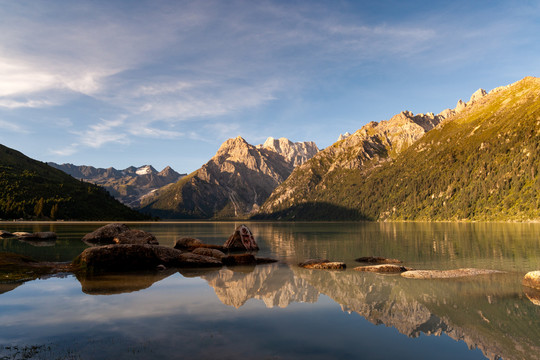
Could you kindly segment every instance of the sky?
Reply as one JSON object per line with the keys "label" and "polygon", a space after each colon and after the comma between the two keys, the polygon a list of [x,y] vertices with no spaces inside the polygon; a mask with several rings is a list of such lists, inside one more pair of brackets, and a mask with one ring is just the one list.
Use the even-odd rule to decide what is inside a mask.
{"label": "sky", "polygon": [[454,107],[459,99],[467,100],[478,88],[491,89],[517,81],[526,76],[540,76],[540,2],[536,0],[473,1],[449,0],[302,1],[202,0],[198,1],[78,0],[18,1],[0,0],[0,143],[41,161],[121,169],[149,164],[159,170],[169,165],[182,174],[194,171],[209,160],[226,139],[240,135],[253,145],[263,143],[267,137],[285,137],[293,141],[314,141],[321,149],[330,145],[344,132],[353,132],[369,122],[385,120],[406,109],[415,113],[439,112]]}

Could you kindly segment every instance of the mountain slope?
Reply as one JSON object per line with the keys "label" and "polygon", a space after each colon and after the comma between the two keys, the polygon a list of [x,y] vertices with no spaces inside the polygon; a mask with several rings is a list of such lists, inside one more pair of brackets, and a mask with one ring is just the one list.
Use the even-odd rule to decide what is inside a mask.
{"label": "mountain slope", "polygon": [[241,137],[225,141],[214,157],[199,169],[176,183],[158,191],[156,196],[150,196],[144,200],[141,211],[163,218],[234,218],[243,217],[257,210],[275,188],[289,176],[293,169],[296,156],[292,156],[290,161],[275,151],[262,147],[256,147],[249,144]]}
{"label": "mountain slope", "polygon": [[123,170],[119,170],[112,168],[95,168],[91,166],[79,166],[71,164],[65,164],[47,163],[51,166],[61,170],[72,176],[101,186],[108,190],[111,195],[121,202],[133,208],[138,207],[142,199],[152,192],[162,187],[176,182],[182,177],[186,175],[178,173],[168,166],[159,173],[152,166],[147,165],[137,168],[132,166]]}
{"label": "mountain slope", "polygon": [[81,220],[141,220],[147,217],[126,207],[114,199],[103,189],[95,185],[79,181],[67,174],[44,163],[32,159],[13,149],[0,145],[0,219],[52,219]]}
{"label": "mountain slope", "polygon": [[[455,109],[441,113],[442,123],[426,134],[417,138],[405,134],[401,145],[379,134],[367,139],[353,135],[335,144],[295,170],[286,182],[279,186],[263,206],[259,217],[293,219],[444,220],[520,220],[540,218],[540,182],[538,178],[540,159],[540,79],[528,77],[512,85],[495,89],[488,94],[480,90],[473,95],[468,103],[460,101]],[[367,124],[360,132],[371,133]],[[397,129],[404,129],[402,124]]]}

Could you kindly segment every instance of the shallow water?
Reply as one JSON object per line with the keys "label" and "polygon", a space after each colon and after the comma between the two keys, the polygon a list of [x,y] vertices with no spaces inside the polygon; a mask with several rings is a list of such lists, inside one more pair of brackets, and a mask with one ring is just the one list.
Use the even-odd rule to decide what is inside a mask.
{"label": "shallow water", "polygon": [[[78,279],[70,274],[18,284],[0,284],[0,359],[49,358],[74,359],[151,359],[159,357],[176,359],[329,359],[486,359],[540,359],[540,308],[531,301],[538,295],[520,285],[525,272],[540,269],[540,224],[455,223],[248,223],[261,247],[258,256],[278,258],[280,263],[247,268],[223,268],[219,270],[188,270],[123,274]],[[56,231],[59,237],[54,246],[37,246],[14,239],[0,239],[0,250],[25,254],[44,261],[70,261],[87,246],[80,241],[83,235],[102,225],[94,223],[0,223],[0,229],[11,231]],[[355,259],[362,256],[379,256],[402,259],[406,266],[421,269],[448,269],[470,267],[501,270],[505,273],[466,279],[420,280],[354,271]],[[226,222],[136,223],[129,227],[153,232],[162,245],[171,246],[177,236],[195,236],[208,243],[222,244],[238,223]],[[325,258],[348,263],[345,271],[305,270],[295,264],[309,258]]]}

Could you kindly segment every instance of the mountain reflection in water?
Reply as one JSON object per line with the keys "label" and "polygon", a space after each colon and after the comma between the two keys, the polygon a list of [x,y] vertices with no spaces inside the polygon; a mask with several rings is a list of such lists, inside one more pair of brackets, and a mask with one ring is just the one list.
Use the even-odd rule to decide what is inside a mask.
{"label": "mountain reflection in water", "polygon": [[[406,336],[414,338],[422,334],[439,336],[444,333],[455,340],[463,340],[471,349],[479,348],[488,359],[529,359],[532,354],[540,354],[540,335],[537,324],[530,326],[538,320],[539,308],[526,298],[517,275],[497,274],[466,279],[438,280],[422,280],[406,279],[396,275],[386,275],[358,272],[353,270],[339,271],[309,270],[286,264],[272,264],[251,268],[225,268],[218,270],[195,270],[184,275],[199,276],[211,286],[222,303],[239,309],[250,299],[261,300],[267,308],[277,307],[284,308],[295,302],[316,303],[322,293],[341,305],[342,311],[357,313],[373,324],[393,327]],[[114,294],[142,290],[171,275],[173,270],[148,274],[106,275],[90,278],[79,278],[83,291],[88,294],[97,295]]]}

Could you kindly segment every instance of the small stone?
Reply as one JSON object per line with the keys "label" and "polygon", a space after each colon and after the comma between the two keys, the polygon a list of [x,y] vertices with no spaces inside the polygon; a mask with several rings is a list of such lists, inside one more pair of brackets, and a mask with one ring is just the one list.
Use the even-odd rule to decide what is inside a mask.
{"label": "small stone", "polygon": [[322,269],[337,270],[344,269],[346,268],[346,264],[342,262],[333,262],[326,259],[322,260],[323,259],[311,259],[306,261],[299,264],[297,265],[303,268],[310,269]]}

